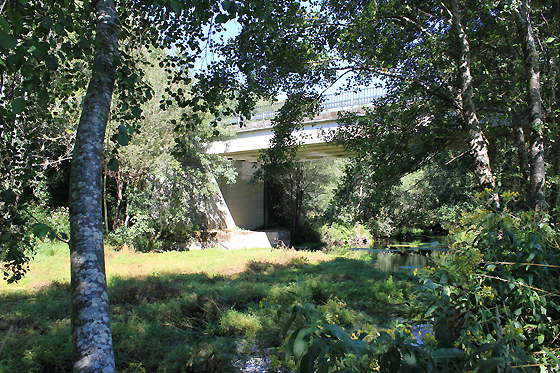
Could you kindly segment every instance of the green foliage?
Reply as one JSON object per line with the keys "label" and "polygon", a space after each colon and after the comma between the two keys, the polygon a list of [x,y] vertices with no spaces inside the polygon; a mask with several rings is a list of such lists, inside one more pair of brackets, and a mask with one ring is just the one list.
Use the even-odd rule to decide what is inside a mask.
{"label": "green foliage", "polygon": [[[76,2],[49,4],[40,1],[36,2],[9,1],[3,3],[0,18],[0,127],[0,171],[3,176],[0,185],[1,202],[0,211],[0,259],[5,279],[15,281],[21,278],[32,255],[31,241],[29,237],[30,225],[37,223],[26,212],[28,205],[49,205],[50,195],[41,192],[47,178],[51,178],[67,165],[68,155],[72,148],[72,134],[81,103],[77,96],[85,89],[87,69],[83,68],[92,58],[91,51],[92,31],[86,25],[90,20],[88,7]],[[58,194],[67,195],[66,191]]]}
{"label": "green foliage", "polygon": [[[465,356],[480,355],[487,365],[494,363],[503,367],[522,366],[534,363],[550,363],[551,355],[546,352],[552,347],[560,329],[556,321],[560,315],[558,292],[558,283],[555,279],[560,274],[556,252],[558,248],[548,227],[540,225],[535,213],[524,213],[512,214],[506,207],[501,213],[482,208],[465,216],[459,229],[454,234],[455,239],[449,256],[427,271],[426,278],[432,278],[434,282],[426,282],[425,287],[431,290],[431,305],[426,315],[435,317],[435,334],[438,345],[455,346],[464,351]],[[502,200],[506,203],[518,197],[515,193],[502,194]]]}
{"label": "green foliage", "polygon": [[292,242],[295,245],[320,241],[320,226],[324,221],[326,216],[330,214],[329,205],[331,199],[342,175],[342,170],[347,161],[343,159],[336,159],[332,160],[295,162],[281,166],[277,163],[264,164],[255,174],[253,178],[269,182],[272,208],[269,225],[272,229],[278,227],[290,229]]}
{"label": "green foliage", "polygon": [[[188,242],[196,229],[216,228],[212,222],[207,226],[211,216],[217,186],[213,177],[223,177],[229,182],[233,177],[233,171],[228,160],[205,152],[213,140],[226,139],[229,133],[225,126],[211,125],[205,113],[197,112],[180,106],[176,103],[166,103],[164,111],[161,107],[160,97],[167,95],[174,97],[192,90],[192,86],[182,82],[168,83],[165,70],[156,64],[167,59],[162,51],[149,52],[142,50],[134,50],[144,61],[143,78],[153,92],[153,97],[139,104],[143,116],[133,119],[137,127],[142,128],[141,132],[129,127],[116,115],[110,124],[113,134],[109,133],[107,150],[113,149],[109,157],[120,165],[116,170],[111,169],[111,159],[107,165],[107,221],[109,242],[118,247],[126,243],[140,251],[160,249],[162,239],[183,244]],[[194,113],[204,120],[194,127],[184,126],[185,117]],[[126,147],[118,137],[126,132]]]}
{"label": "green foliage", "polygon": [[[339,323],[352,332],[362,330],[374,333],[380,317],[403,317],[407,313],[400,305],[413,299],[411,275],[383,273],[373,268],[368,260],[341,258],[332,261],[316,262],[311,255],[326,255],[301,251],[269,250],[235,251],[206,250],[180,253],[108,253],[107,262],[113,266],[118,259],[124,263],[113,268],[108,275],[113,340],[118,371],[139,372],[183,372],[239,371],[233,366],[237,360],[256,354],[261,355],[273,354],[283,361],[281,330],[284,316],[295,302],[313,303],[319,318],[332,323]],[[0,358],[0,372],[31,371],[69,371],[70,354],[69,285],[42,280],[28,291],[3,292],[0,296],[0,311],[3,321],[15,327]],[[155,265],[136,277],[125,277],[131,267],[147,266],[149,261]],[[246,257],[254,259],[232,276],[232,264]],[[175,273],[164,269],[166,262],[183,263]],[[217,272],[210,273],[209,264],[221,263]],[[58,262],[68,257],[67,253],[57,252]],[[46,271],[39,260],[34,271]],[[27,358],[22,359],[22,350]]]}
{"label": "green foliage", "polygon": [[[454,233],[449,255],[434,257],[434,265],[420,271],[423,284],[421,289],[426,301],[426,309],[419,323],[432,323],[433,333],[426,336],[422,345],[414,344],[410,337],[411,325],[405,325],[391,335],[384,332],[355,336],[318,318],[314,307],[309,304],[304,307],[295,306],[284,330],[292,330],[287,340],[286,350],[289,356],[293,356],[300,372],[323,371],[368,371],[368,367],[375,366],[385,372],[414,371],[433,371],[456,372],[465,371],[488,372],[496,370],[510,372],[531,371],[535,366],[548,367],[558,364],[556,339],[560,330],[558,322],[560,316],[558,280],[560,269],[557,257],[558,246],[550,230],[541,224],[534,213],[513,214],[507,210],[507,203],[518,197],[515,193],[506,193],[500,197],[506,206],[503,211],[497,212],[482,207],[473,213],[465,215],[461,224]],[[356,359],[367,362],[368,366],[361,366]]]}
{"label": "green foliage", "polygon": [[370,229],[373,235],[384,237],[395,235],[400,232],[417,229],[443,231],[455,225],[462,213],[472,209],[472,191],[475,185],[468,171],[468,161],[464,152],[446,151],[434,156],[418,170],[394,177],[387,176],[377,157],[373,159],[365,155],[354,160],[347,166],[345,174],[332,202],[331,210],[332,216],[352,216],[352,221],[360,221]]}
{"label": "green foliage", "polygon": [[354,224],[340,221],[335,223],[323,225],[321,228],[321,238],[322,242],[326,243],[330,250],[338,247],[342,248],[357,247],[366,247],[370,245],[372,236],[367,229],[358,223]]}
{"label": "green foliage", "polygon": [[[420,360],[422,353],[421,349],[415,345],[410,333],[401,325],[388,333],[384,331],[370,330],[366,332],[361,330],[350,332],[334,323],[326,322],[319,318],[315,308],[308,302],[304,307],[296,305],[284,327],[284,335],[289,331],[286,343],[286,359],[293,358],[296,363],[297,371],[302,373],[339,371],[344,372],[370,372],[379,370],[383,372],[418,371],[426,366]],[[441,350],[437,350],[438,357],[442,360],[446,358]]]}
{"label": "green foliage", "polygon": [[221,357],[224,353],[224,347],[219,342],[209,342],[202,341],[193,343],[186,343],[172,349],[166,357],[161,363],[157,371],[163,373],[187,373],[210,372],[234,372],[234,368],[231,362],[225,360]]}
{"label": "green foliage", "polygon": [[126,245],[140,252],[146,252],[159,249],[162,247],[162,241],[154,239],[156,230],[155,226],[147,213],[137,213],[132,219],[132,226],[128,227],[122,226],[107,235],[107,241],[112,247],[121,248]]}
{"label": "green foliage", "polygon": [[59,240],[68,241],[70,234],[70,226],[69,221],[68,208],[63,207],[53,208],[51,209],[45,206],[30,206],[27,211],[29,217],[29,221],[33,221],[37,222],[33,226],[33,233],[36,238],[41,239],[47,237],[51,240]]}

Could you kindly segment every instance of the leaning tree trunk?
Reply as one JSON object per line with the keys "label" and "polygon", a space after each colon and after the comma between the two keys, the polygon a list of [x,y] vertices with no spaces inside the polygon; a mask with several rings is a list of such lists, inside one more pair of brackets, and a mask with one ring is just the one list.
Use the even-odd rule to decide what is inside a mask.
{"label": "leaning tree trunk", "polygon": [[523,50],[525,67],[527,75],[527,87],[528,103],[530,114],[531,137],[532,141],[530,148],[531,173],[530,182],[532,205],[537,212],[546,210],[545,185],[545,164],[543,132],[544,122],[544,111],[542,105],[541,99],[540,76],[538,54],[535,43],[532,27],[530,21],[528,5],[525,1],[518,6],[514,6],[513,10],[518,26],[520,35],[522,39],[522,46]]}
{"label": "leaning tree trunk", "polygon": [[464,129],[466,130],[468,137],[468,143],[470,150],[470,154],[474,162],[474,171],[478,178],[480,187],[484,189],[490,189],[492,192],[492,202],[496,208],[500,208],[499,196],[495,191],[496,183],[491,168],[488,149],[488,142],[481,127],[476,112],[476,106],[473,97],[474,96],[472,82],[473,78],[470,71],[470,48],[467,36],[461,21],[461,15],[457,0],[451,0],[451,23],[458,46],[458,53],[457,57],[459,94],[457,100],[459,104]]}
{"label": "leaning tree trunk", "polygon": [[73,346],[74,372],[115,372],[115,366],[109,317],[109,309],[103,247],[102,193],[102,150],[116,76],[116,65],[118,50],[118,33],[120,24],[113,0],[99,0],[95,3],[96,27],[96,53],[94,58],[92,75],[84,101],[82,112],[77,132],[71,171],[70,198],[70,212],[71,238],[70,242],[71,262],[72,340]]}

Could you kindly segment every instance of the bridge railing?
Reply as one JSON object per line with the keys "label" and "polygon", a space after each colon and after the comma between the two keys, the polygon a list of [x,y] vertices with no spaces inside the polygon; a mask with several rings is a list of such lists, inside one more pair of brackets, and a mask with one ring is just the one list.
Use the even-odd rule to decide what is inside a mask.
{"label": "bridge railing", "polygon": [[[373,100],[382,96],[386,93],[383,88],[367,88],[359,91],[349,91],[325,95],[323,97],[322,108],[322,112],[334,110],[339,110],[343,109],[348,110],[370,104]],[[251,118],[247,122],[253,122],[262,121],[274,118],[285,102],[281,101],[275,103],[257,106]],[[240,117],[233,117],[228,120],[231,125],[240,123]]]}

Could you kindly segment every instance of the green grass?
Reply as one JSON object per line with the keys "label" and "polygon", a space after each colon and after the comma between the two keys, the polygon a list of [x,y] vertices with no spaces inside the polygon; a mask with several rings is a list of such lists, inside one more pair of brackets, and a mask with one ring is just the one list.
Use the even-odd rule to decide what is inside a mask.
{"label": "green grass", "polygon": [[[213,249],[201,251],[138,254],[130,251],[107,251],[106,258],[115,355],[119,372],[173,372],[236,371],[231,362],[256,350],[275,355],[283,361],[281,328],[289,316],[294,304],[313,303],[325,321],[339,324],[351,330],[374,330],[376,325],[400,317],[407,317],[410,303],[414,302],[413,290],[414,282],[408,273],[387,273],[376,270],[366,256],[338,257],[318,252],[300,252],[278,249],[229,250]],[[0,284],[0,321],[15,327],[0,358],[0,372],[71,372],[69,273],[67,247],[43,245],[27,277],[16,285]]]}

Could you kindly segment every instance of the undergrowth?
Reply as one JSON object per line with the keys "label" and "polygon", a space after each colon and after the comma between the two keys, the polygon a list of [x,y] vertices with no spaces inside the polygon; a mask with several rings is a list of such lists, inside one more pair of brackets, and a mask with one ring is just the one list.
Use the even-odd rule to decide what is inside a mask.
{"label": "undergrowth", "polygon": [[[224,263],[222,270],[155,273],[129,277],[110,276],[108,285],[115,357],[118,372],[235,372],[240,360],[252,355],[268,356],[273,363],[284,359],[282,326],[294,303],[312,303],[323,319],[338,323],[351,330],[373,330],[375,325],[399,318],[410,318],[410,305],[415,302],[411,274],[381,272],[375,269],[368,257],[360,258],[331,257],[328,261],[317,262],[309,252],[269,252],[271,260],[262,259],[262,250],[254,250],[255,259],[246,262],[244,269],[231,273],[227,268],[233,266],[236,252],[219,251]],[[71,372],[70,303],[68,282],[56,282],[0,295],[0,312],[3,324],[14,326],[0,358],[0,372]],[[182,260],[187,268],[190,259],[204,260],[204,252],[185,252],[172,254],[160,253],[173,261]],[[158,254],[131,254],[141,257],[156,258]],[[218,253],[209,251],[208,258],[213,258]],[[286,369],[277,364],[276,369]]]}
{"label": "undergrowth", "polygon": [[418,372],[471,372],[475,373],[506,372],[556,372],[560,370],[560,290],[559,286],[560,266],[558,255],[560,247],[554,233],[539,214],[532,212],[513,213],[507,209],[507,203],[517,197],[513,192],[502,195],[504,210],[496,211],[483,205],[477,210],[464,216],[461,224],[452,234],[449,254],[435,257],[434,263],[425,269],[414,273],[419,275],[423,284],[419,291],[426,306],[419,322],[430,325],[432,332],[424,336],[422,344],[417,342],[411,331],[412,323],[404,322],[388,330],[361,330],[357,332],[344,322],[326,319],[313,304],[295,304],[284,326],[286,363],[280,363],[303,373],[320,372],[366,372],[379,371],[389,373]]}

